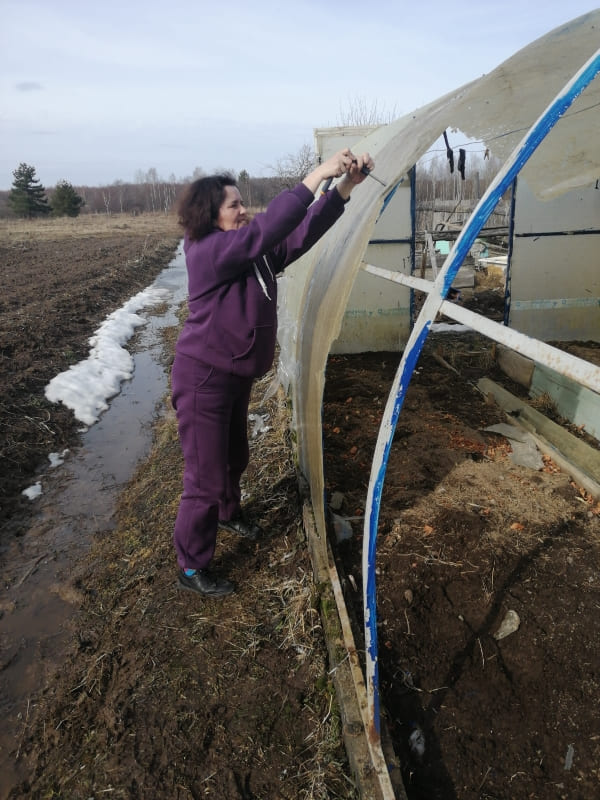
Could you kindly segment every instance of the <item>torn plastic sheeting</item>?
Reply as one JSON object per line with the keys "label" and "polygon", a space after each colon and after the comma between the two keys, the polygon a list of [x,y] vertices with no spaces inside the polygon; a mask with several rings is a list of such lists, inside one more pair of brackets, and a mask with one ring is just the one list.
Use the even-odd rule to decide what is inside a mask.
{"label": "torn plastic sheeting", "polygon": [[353,538],[353,529],[351,523],[348,518],[338,515],[331,511],[331,517],[335,534],[336,540],[340,542]]}
{"label": "torn plastic sheeting", "polygon": [[521,442],[526,442],[531,436],[527,431],[507,423],[499,423],[494,425],[486,427],[483,431],[488,432],[496,433],[514,441]]}
{"label": "torn plastic sheeting", "polygon": [[543,457],[537,446],[535,438],[528,432],[515,426],[504,423],[500,423],[483,429],[486,431],[499,434],[511,440],[511,451],[508,458],[516,465],[526,467],[538,471],[544,468],[544,464]]}
{"label": "torn plastic sheeting", "polygon": [[[327,358],[333,342],[339,332],[347,301],[376,220],[391,192],[443,131],[456,125],[469,137],[482,140],[500,159],[507,156],[561,88],[600,45],[600,9],[565,24],[518,52],[490,73],[368,135],[353,149],[372,153],[379,174],[388,184],[386,190],[373,181],[364,182],[354,193],[344,215],[332,229],[295,267],[290,281],[302,299],[290,318],[295,303],[286,304],[286,283],[282,285],[280,309],[288,308],[288,319],[283,312],[280,367],[291,390],[301,469],[309,482],[317,531],[325,535],[321,411]],[[542,197],[550,197],[581,185],[590,185],[600,172],[600,82],[597,77],[577,100],[523,169],[532,190]]]}

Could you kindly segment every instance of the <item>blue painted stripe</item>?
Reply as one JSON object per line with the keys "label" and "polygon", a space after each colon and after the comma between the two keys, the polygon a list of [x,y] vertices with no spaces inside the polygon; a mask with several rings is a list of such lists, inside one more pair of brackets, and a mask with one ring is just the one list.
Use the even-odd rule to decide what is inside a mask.
{"label": "blue painted stripe", "polygon": [[595,297],[591,298],[573,298],[551,299],[517,300],[512,302],[512,309],[518,311],[526,311],[542,310],[562,308],[566,309],[571,308],[576,308],[595,307],[600,306],[600,297]]}

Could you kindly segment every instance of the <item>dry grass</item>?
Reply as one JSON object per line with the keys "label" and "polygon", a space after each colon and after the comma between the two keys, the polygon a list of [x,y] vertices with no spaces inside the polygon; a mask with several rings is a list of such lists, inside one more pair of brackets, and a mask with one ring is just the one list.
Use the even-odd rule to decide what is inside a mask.
{"label": "dry grass", "polygon": [[454,335],[449,333],[438,335],[432,334],[425,345],[425,352],[433,355],[439,363],[446,362],[445,367],[456,370],[460,374],[464,370],[489,370],[495,362],[495,346],[493,342],[482,335],[472,332],[467,335],[463,334]]}
{"label": "dry grass", "polygon": [[101,215],[97,214],[81,215],[75,219],[67,217],[29,220],[25,219],[10,220],[0,219],[0,242],[12,244],[34,240],[49,240],[72,239],[106,236],[125,231],[130,234],[153,234],[176,235],[181,232],[174,214],[148,213],[135,216],[128,214]]}
{"label": "dry grass", "polygon": [[500,268],[491,268],[475,271],[475,286],[480,289],[504,290],[505,278],[503,271]]}
{"label": "dry grass", "polygon": [[[213,663],[210,693],[219,698],[225,686],[239,686],[245,673],[262,682],[261,664],[268,663],[274,650],[287,653],[288,675],[271,674],[273,698],[286,697],[291,673],[306,686],[302,720],[290,719],[289,725],[302,724],[307,731],[301,753],[290,754],[288,767],[281,776],[285,789],[280,796],[309,800],[356,797],[341,743],[341,722],[328,672],[327,657],[299,511],[296,475],[289,430],[289,414],[283,392],[272,390],[273,373],[255,384],[249,413],[267,417],[268,430],[251,440],[251,467],[241,489],[268,531],[278,532],[256,548],[256,562],[227,603],[227,614],[222,614],[218,603],[207,603],[200,613],[162,614],[178,598],[164,594],[175,565],[170,536],[180,495],[182,463],[174,415],[171,409],[156,425],[153,451],[121,497],[117,529],[99,544],[94,560],[107,566],[98,573],[100,603],[107,620],[95,653],[80,670],[80,678],[73,691],[73,706],[63,716],[73,725],[82,693],[103,702],[104,687],[111,681],[116,662],[122,658],[119,631],[133,615],[142,625],[151,621],[168,635],[171,649],[185,651],[191,643],[203,661]],[[197,675],[156,649],[151,656],[160,666],[160,682],[170,690],[174,709]],[[260,728],[250,718],[247,739],[248,753],[240,751],[240,760],[246,757],[259,764],[269,758],[271,733],[264,742]],[[195,709],[189,706],[182,724],[191,731],[201,730],[202,723]],[[225,534],[217,551],[217,560],[235,546],[235,537]],[[144,680],[136,688],[151,709],[153,687]],[[156,666],[149,673],[156,677]]]}
{"label": "dry grass", "polygon": [[544,392],[530,399],[529,404],[536,410],[543,414],[556,416],[558,414],[556,402],[548,392]]}

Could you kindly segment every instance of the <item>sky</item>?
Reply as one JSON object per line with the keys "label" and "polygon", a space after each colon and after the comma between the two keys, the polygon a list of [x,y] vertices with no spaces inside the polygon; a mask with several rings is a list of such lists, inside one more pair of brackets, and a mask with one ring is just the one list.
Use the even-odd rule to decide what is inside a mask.
{"label": "sky", "polygon": [[208,173],[223,169],[263,176],[274,175],[278,163],[314,142],[313,129],[346,124],[361,110],[375,111],[384,122],[403,115],[490,71],[526,45],[564,23],[595,8],[576,1],[550,0],[542,4],[510,0],[504,2],[402,3],[396,0],[367,3],[354,0],[226,0],[210,3],[200,0],[105,0],[93,3],[69,0],[0,0],[0,190],[10,189],[14,171],[22,161],[36,168],[36,176],[47,189],[64,179],[76,186],[97,186],[132,181],[152,168],[164,179],[186,180],[197,167]]}

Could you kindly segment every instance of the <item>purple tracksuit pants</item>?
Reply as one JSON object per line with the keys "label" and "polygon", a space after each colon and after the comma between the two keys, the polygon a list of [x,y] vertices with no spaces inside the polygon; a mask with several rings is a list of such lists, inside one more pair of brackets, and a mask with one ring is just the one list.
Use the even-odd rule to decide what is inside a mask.
{"label": "purple tracksuit pants", "polygon": [[203,569],[209,565],[214,555],[219,520],[229,520],[240,512],[240,479],[249,462],[247,423],[248,406],[253,379],[222,372],[195,359],[177,354],[172,369],[172,400],[177,416],[180,441],[184,459],[183,490],[174,529],[174,543],[180,568]]}

